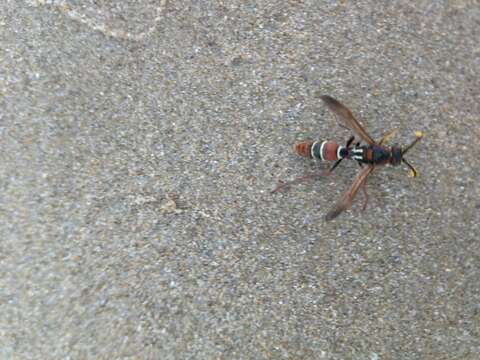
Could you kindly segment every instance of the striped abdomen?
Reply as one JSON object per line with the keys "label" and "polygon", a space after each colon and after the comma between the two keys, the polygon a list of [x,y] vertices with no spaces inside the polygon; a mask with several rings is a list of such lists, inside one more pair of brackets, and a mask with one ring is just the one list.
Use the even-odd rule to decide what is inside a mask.
{"label": "striped abdomen", "polygon": [[315,158],[324,161],[335,161],[341,158],[344,158],[347,154],[345,147],[341,146],[337,143],[333,141],[317,141],[315,142],[308,140],[295,144],[294,149],[295,152],[300,155],[309,158]]}

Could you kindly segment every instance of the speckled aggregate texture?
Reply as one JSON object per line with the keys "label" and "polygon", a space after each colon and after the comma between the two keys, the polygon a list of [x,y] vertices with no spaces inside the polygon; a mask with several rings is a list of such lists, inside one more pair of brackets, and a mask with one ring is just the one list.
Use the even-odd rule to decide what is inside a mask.
{"label": "speckled aggregate texture", "polygon": [[[21,1],[5,0],[0,3],[0,358],[5,359],[388,359],[478,359],[480,351],[480,186],[480,5],[478,1],[319,1],[315,0],[215,1]],[[394,126],[400,130],[394,141],[404,144],[413,140],[415,130],[423,130],[426,138],[407,157],[419,169],[419,178],[409,179],[405,168],[385,167],[370,177],[368,211],[361,212],[361,192],[352,209],[328,224],[323,217],[358,173],[358,165],[345,161],[330,177],[270,195],[279,180],[288,180],[325,166],[292,154],[292,144],[305,138],[346,140],[349,136],[318,98],[326,93],[346,103],[376,139]]]}

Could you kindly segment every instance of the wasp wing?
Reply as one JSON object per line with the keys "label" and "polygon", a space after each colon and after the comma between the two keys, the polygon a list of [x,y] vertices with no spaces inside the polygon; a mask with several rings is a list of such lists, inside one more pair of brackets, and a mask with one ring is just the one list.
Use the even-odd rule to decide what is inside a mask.
{"label": "wasp wing", "polygon": [[343,195],[331,210],[327,214],[325,218],[328,222],[329,221],[337,217],[340,213],[344,211],[350,207],[359,189],[366,180],[369,175],[374,169],[374,165],[369,165],[368,167],[364,167],[358,174],[354,180],[349,190],[343,194]]}
{"label": "wasp wing", "polygon": [[324,95],[320,97],[325,103],[330,110],[337,116],[337,120],[344,126],[358,134],[368,145],[372,145],[377,144],[354,117],[349,109],[335,99],[327,95]]}

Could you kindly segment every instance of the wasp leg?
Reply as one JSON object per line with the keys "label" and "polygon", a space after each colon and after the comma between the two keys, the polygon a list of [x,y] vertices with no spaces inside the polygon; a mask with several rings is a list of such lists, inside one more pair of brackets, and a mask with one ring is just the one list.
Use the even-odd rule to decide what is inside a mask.
{"label": "wasp leg", "polygon": [[281,181],[279,185],[273,190],[272,189],[271,193],[275,193],[284,190],[292,185],[310,181],[310,180],[314,180],[324,176],[327,176],[331,174],[331,171],[324,171],[320,172],[310,173],[298,178],[291,181],[285,182]]}
{"label": "wasp leg", "polygon": [[396,129],[393,129],[384,134],[382,138],[379,142],[379,145],[383,145],[393,137],[398,131],[398,129],[394,128]]}
{"label": "wasp leg", "polygon": [[342,157],[341,159],[337,160],[332,167],[328,170],[330,173],[333,172],[334,169],[340,164],[343,159]]}
{"label": "wasp leg", "polygon": [[409,175],[411,177],[416,177],[418,174],[417,170],[409,163],[407,162],[405,158],[402,158],[402,162],[406,164],[408,166],[410,170]]}
{"label": "wasp leg", "polygon": [[348,149],[352,142],[354,141],[355,137],[353,136],[351,136],[348,140],[346,144],[346,148]]}
{"label": "wasp leg", "polygon": [[[339,165],[344,158],[339,158],[329,170],[330,173]],[[354,141],[355,137],[353,136],[352,136],[347,140],[346,145],[346,149],[348,149],[353,141]]]}

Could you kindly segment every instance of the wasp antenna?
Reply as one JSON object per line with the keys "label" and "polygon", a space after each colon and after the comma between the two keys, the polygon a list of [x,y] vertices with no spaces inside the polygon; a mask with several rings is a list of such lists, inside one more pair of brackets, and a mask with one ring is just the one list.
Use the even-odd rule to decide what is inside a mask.
{"label": "wasp antenna", "polygon": [[402,150],[402,155],[406,154],[415,144],[423,138],[423,132],[419,131],[416,131],[415,133],[416,137],[407,147]]}
{"label": "wasp antenna", "polygon": [[409,168],[410,169],[409,173],[409,177],[417,177],[418,173],[416,169],[409,163],[407,161],[405,158],[402,158],[402,162],[406,164]]}

